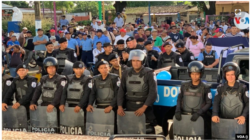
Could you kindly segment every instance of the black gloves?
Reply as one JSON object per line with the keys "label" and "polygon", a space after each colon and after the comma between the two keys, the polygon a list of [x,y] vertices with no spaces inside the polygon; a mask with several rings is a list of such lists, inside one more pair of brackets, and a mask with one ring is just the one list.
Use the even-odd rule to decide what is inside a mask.
{"label": "black gloves", "polygon": [[199,118],[200,114],[196,113],[194,113],[191,118],[191,121],[195,121]]}
{"label": "black gloves", "polygon": [[182,119],[181,114],[181,112],[176,112],[175,115],[176,120],[180,121]]}

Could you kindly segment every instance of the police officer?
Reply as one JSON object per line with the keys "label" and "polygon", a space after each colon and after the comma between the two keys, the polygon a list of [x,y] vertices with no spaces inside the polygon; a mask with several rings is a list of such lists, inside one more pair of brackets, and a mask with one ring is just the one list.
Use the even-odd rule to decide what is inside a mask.
{"label": "police officer", "polygon": [[16,93],[15,96],[16,102],[12,107],[13,109],[17,109],[22,105],[26,108],[28,116],[29,119],[29,108],[30,102],[32,98],[34,92],[37,86],[37,78],[33,77],[28,75],[28,71],[29,71],[26,65],[22,64],[19,64],[16,69],[18,76],[13,79],[13,82],[6,83],[6,86],[8,86],[8,89],[3,100],[2,106],[2,110],[4,111],[8,108],[7,105],[10,101],[11,103],[13,99],[13,94]]}
{"label": "police officer", "polygon": [[[123,74],[122,77],[121,85],[119,89],[117,100],[118,109],[117,111],[118,115],[123,116],[125,115],[123,108],[124,107],[126,108],[126,111],[135,111],[135,116],[141,116],[144,112],[146,117],[147,123],[150,123],[150,129],[151,127],[153,131],[154,130],[154,126],[157,124],[155,118],[152,105],[155,101],[157,97],[157,86],[156,77],[151,68],[145,67],[144,66],[146,62],[146,55],[143,51],[139,50],[134,50],[130,52],[129,58],[128,60],[132,62],[132,67],[128,68]],[[125,103],[126,101],[126,106],[123,106],[124,101]]]}
{"label": "police officer", "polygon": [[194,57],[193,53],[186,48],[183,42],[179,42],[176,44],[177,52],[179,52],[183,61],[184,66],[188,66],[189,63],[193,61],[195,57]]}
{"label": "police officer", "polygon": [[127,67],[128,66],[120,64],[120,60],[119,56],[115,53],[114,53],[110,55],[108,59],[108,60],[111,65],[110,73],[113,73],[118,75],[120,79],[122,76],[122,74]]}
{"label": "police officer", "polygon": [[[5,68],[4,67],[4,61],[2,64],[2,101],[3,103],[4,95],[5,97],[7,91],[10,87],[13,80],[13,77],[9,75],[4,73]],[[5,104],[9,105],[12,105],[13,97],[12,98],[8,103]]]}
{"label": "police officer", "polygon": [[121,39],[117,41],[117,48],[114,49],[114,52],[116,52],[120,58],[120,63],[122,64],[126,64],[124,60],[123,59],[122,54],[126,52],[126,49],[124,44],[124,40],[122,39]]}
{"label": "police officer", "polygon": [[229,62],[225,63],[222,69],[223,73],[223,76],[226,81],[225,83],[220,85],[217,87],[217,91],[214,99],[212,116],[212,121],[216,123],[220,123],[220,118],[233,119],[234,119],[238,120],[238,124],[240,125],[245,123],[247,118],[248,118],[249,112],[249,93],[245,85],[238,82],[237,80],[240,73],[240,69],[238,65],[236,63],[232,62]]}
{"label": "police officer", "polygon": [[[89,97],[89,93],[91,93],[91,88],[93,88],[88,85],[91,84],[92,84],[91,79],[92,79],[90,76],[86,76],[83,74],[86,68],[83,62],[81,61],[76,61],[73,66],[73,70],[75,74],[69,75],[66,76],[67,80],[67,83],[64,89],[61,99],[61,101],[59,109],[63,112],[64,112],[65,103],[67,102],[69,107],[75,107],[75,111],[78,112],[79,112],[81,108],[84,109],[86,108],[87,104],[88,99]],[[86,104],[82,104],[82,103],[86,103]],[[83,102],[80,102],[81,101]]]}
{"label": "police officer", "polygon": [[184,66],[183,61],[180,54],[177,53],[172,51],[173,50],[171,50],[173,46],[172,45],[171,43],[167,42],[163,45],[163,46],[166,51],[167,52],[165,52],[162,54],[160,56],[158,60],[158,66],[156,67],[161,68],[169,66],[175,66],[176,62],[179,66]]}
{"label": "police officer", "polygon": [[205,124],[205,138],[209,138],[209,136],[211,136],[210,132],[211,120],[208,111],[212,104],[212,94],[211,94],[209,86],[205,85],[201,80],[201,78],[204,73],[204,66],[201,62],[195,61],[193,61],[189,63],[188,67],[188,71],[190,78],[191,76],[191,81],[182,84],[180,92],[178,96],[176,109],[175,116],[176,120],[180,120],[182,119],[181,114],[192,115],[191,120],[191,121],[195,121],[201,116],[203,117]]}
{"label": "police officer", "polygon": [[205,68],[214,68],[219,62],[219,58],[215,50],[212,50],[212,45],[211,43],[207,43],[205,47],[205,51],[203,51],[203,52],[199,54],[198,59],[198,61],[200,61],[204,64]]}
{"label": "police officer", "polygon": [[36,89],[33,96],[30,107],[30,110],[35,110],[37,107],[37,102],[40,96],[42,95],[42,101],[41,106],[47,106],[47,112],[52,112],[54,107],[59,107],[61,96],[63,92],[63,89],[66,83],[66,78],[56,73],[56,71],[58,68],[58,62],[56,58],[52,57],[48,57],[44,60],[43,65],[45,70],[47,71],[48,75],[43,76],[40,81],[39,85]]}
{"label": "police officer", "polygon": [[153,42],[149,40],[145,42],[144,45],[146,49],[147,57],[148,66],[153,69],[156,69],[157,67],[158,62],[159,54],[156,50],[153,50]]}
{"label": "police officer", "polygon": [[93,84],[89,86],[91,87],[92,85],[92,91],[90,95],[88,106],[86,110],[89,112],[92,112],[93,110],[93,105],[94,101],[97,106],[97,108],[105,108],[104,112],[107,113],[109,113],[112,109],[115,110],[117,109],[115,109],[117,106],[117,94],[120,84],[120,80],[118,76],[118,75],[110,73],[108,72],[110,71],[109,64],[107,61],[103,60],[103,61],[98,62],[96,66],[98,70],[101,74],[98,75],[93,77],[92,82],[93,80]]}
{"label": "police officer", "polygon": [[[53,57],[54,55],[56,59],[57,57],[58,62],[58,66],[57,73],[60,74],[65,70],[63,69],[71,69],[73,64],[73,63],[77,61],[77,55],[73,49],[67,48],[68,44],[67,39],[63,37],[64,38],[60,38],[59,42],[60,46],[60,48],[53,51]],[[67,73],[70,74],[72,73]],[[65,61],[66,60],[68,61]],[[68,62],[69,61],[71,62]]]}

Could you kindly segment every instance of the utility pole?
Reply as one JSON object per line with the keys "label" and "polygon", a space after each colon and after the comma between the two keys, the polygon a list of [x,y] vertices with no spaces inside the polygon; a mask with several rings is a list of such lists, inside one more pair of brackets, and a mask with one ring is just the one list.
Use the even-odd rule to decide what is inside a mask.
{"label": "utility pole", "polygon": [[54,20],[56,35],[57,33],[57,23],[56,10],[56,2],[54,0],[53,4],[54,12]]}
{"label": "utility pole", "polygon": [[35,22],[36,34],[37,36],[37,29],[42,28],[41,18],[41,14],[40,1],[35,1],[34,3],[35,17]]}
{"label": "utility pole", "polygon": [[102,1],[102,8],[103,20],[105,20],[105,14],[104,1]]}

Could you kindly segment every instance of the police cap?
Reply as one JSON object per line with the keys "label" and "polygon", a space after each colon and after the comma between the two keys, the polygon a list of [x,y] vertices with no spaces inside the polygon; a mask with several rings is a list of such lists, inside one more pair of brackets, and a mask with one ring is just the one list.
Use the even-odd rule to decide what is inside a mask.
{"label": "police cap", "polygon": [[134,37],[129,37],[128,39],[127,37],[126,43],[130,41],[134,40]]}
{"label": "police cap", "polygon": [[111,60],[115,59],[120,57],[115,53],[113,53],[109,55],[108,60],[109,61],[113,61]]}
{"label": "police cap", "polygon": [[85,66],[85,64],[81,61],[77,61],[73,64],[73,68],[84,68]]}
{"label": "police cap", "polygon": [[28,69],[28,67],[27,66],[23,64],[19,64],[16,68],[16,72],[21,68]]}
{"label": "police cap", "polygon": [[121,39],[117,41],[117,45],[124,44],[124,40],[122,39]]}
{"label": "police cap", "polygon": [[104,64],[108,65],[110,64],[106,61],[104,60],[100,60],[102,61],[99,61],[96,65],[97,70],[99,67],[100,66]]}

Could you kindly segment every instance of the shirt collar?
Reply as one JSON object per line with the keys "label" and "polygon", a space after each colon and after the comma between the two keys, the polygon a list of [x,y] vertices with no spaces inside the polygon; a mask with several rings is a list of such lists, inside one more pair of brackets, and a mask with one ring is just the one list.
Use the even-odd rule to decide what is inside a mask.
{"label": "shirt collar", "polygon": [[227,89],[228,87],[238,89],[239,87],[239,83],[236,81],[233,87],[230,87],[226,81],[225,86]]}
{"label": "shirt collar", "polygon": [[28,74],[22,79],[18,76],[18,80],[23,80],[27,79],[28,78]]}

